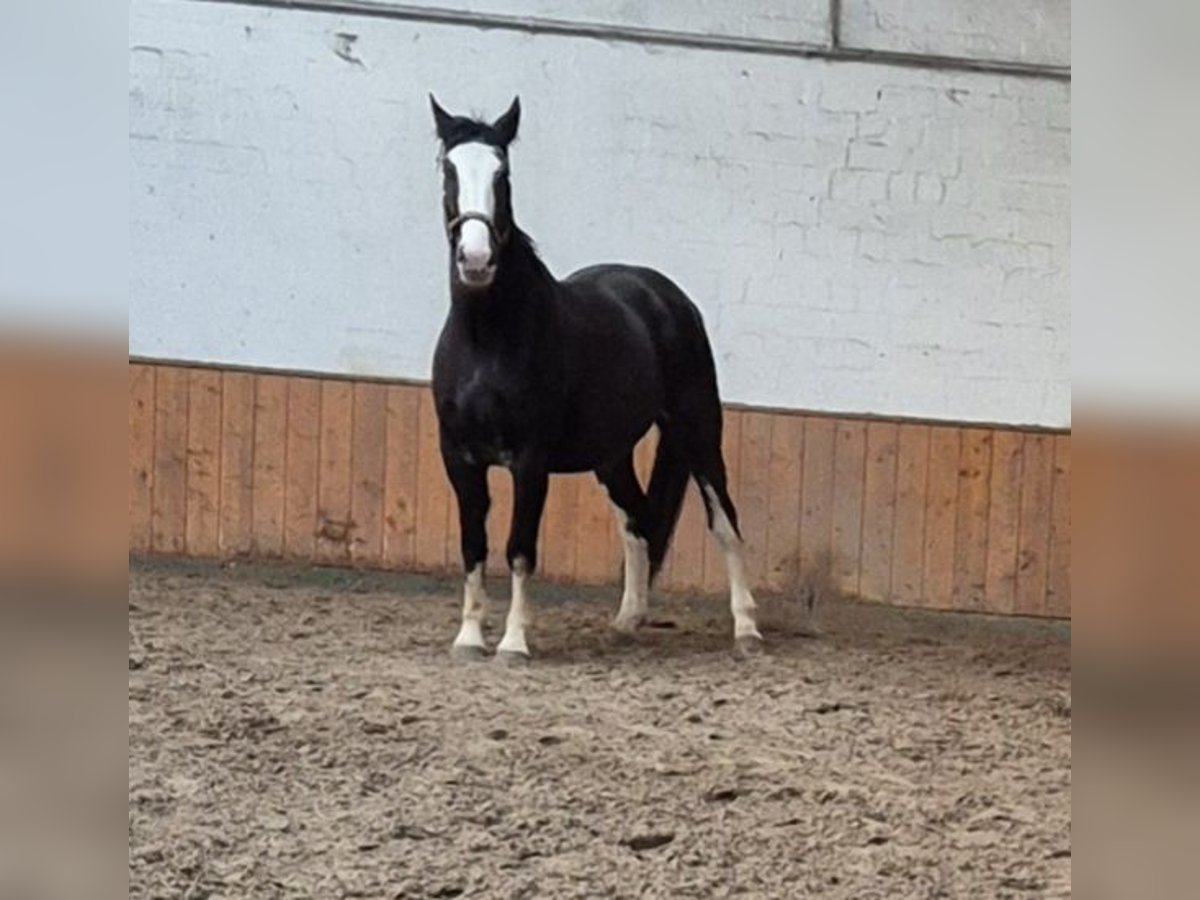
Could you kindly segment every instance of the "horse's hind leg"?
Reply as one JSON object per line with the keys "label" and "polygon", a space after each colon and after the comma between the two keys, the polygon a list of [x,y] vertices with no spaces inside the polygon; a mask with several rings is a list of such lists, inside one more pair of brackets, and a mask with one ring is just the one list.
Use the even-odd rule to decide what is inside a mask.
{"label": "horse's hind leg", "polygon": [[632,457],[630,453],[618,462],[596,471],[597,477],[607,490],[620,524],[624,550],[624,588],[619,610],[611,626],[618,632],[631,633],[644,623],[647,614],[651,564],[649,550],[649,535],[652,529],[646,498],[637,480]]}
{"label": "horse's hind leg", "polygon": [[735,648],[744,653],[752,653],[759,649],[762,641],[755,619],[756,604],[749,586],[744,559],[744,545],[737,525],[736,512],[727,491],[722,472],[721,480],[698,477],[708,515],[710,529],[721,547],[725,557],[731,593],[731,611],[734,621]]}
{"label": "horse's hind leg", "polygon": [[649,542],[650,582],[653,582],[663,563],[681,510],[691,474],[688,462],[678,443],[678,437],[672,428],[659,427],[659,441],[652,471],[646,493],[646,500],[650,525]]}
{"label": "horse's hind leg", "polygon": [[728,493],[726,471],[721,452],[721,409],[716,405],[715,412],[700,419],[698,428],[691,429],[691,457],[694,477],[701,492],[706,510],[710,530],[721,548],[725,558],[731,593],[730,605],[734,624],[735,650],[749,655],[760,649],[762,640],[755,621],[756,604],[749,586],[744,557],[744,547],[738,524],[736,509]]}

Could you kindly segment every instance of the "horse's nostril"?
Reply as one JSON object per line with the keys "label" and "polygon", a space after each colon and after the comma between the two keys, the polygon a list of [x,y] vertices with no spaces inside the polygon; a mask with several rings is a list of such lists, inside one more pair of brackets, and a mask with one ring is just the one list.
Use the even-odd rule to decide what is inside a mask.
{"label": "horse's nostril", "polygon": [[456,257],[456,261],[460,263],[465,263],[466,259],[466,255],[461,245],[457,250]]}

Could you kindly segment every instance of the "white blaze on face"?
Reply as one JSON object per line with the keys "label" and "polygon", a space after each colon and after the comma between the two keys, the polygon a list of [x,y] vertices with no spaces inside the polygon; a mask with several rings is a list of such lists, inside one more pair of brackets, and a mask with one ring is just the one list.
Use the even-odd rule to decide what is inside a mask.
{"label": "white blaze on face", "polygon": [[[458,186],[457,206],[459,215],[472,212],[483,214],[492,222],[495,215],[495,178],[502,164],[500,153],[495,147],[480,143],[465,143],[452,148],[445,157],[455,168]],[[485,223],[471,218],[460,225],[456,257],[460,278],[469,283],[480,281],[478,277],[468,277],[467,272],[478,273],[489,268],[492,252],[490,231]]]}

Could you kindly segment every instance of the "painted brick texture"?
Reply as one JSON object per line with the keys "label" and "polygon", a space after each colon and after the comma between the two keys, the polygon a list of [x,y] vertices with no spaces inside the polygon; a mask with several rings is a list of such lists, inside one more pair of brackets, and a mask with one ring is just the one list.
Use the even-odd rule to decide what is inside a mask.
{"label": "painted brick texture", "polygon": [[846,45],[873,49],[1061,66],[1070,66],[1070,0],[921,0],[844,0],[841,30]]}
{"label": "painted brick texture", "polygon": [[[1061,81],[669,47],[213,4],[136,0],[130,26],[131,231],[130,352],[150,357],[388,377],[424,378],[445,305],[445,264],[428,90],[451,109],[496,113],[520,92],[526,115],[513,160],[516,212],[556,274],[605,259],[650,264],[674,277],[700,304],[714,341],[726,401],[810,410],[1061,427],[1070,424],[1070,87]],[[868,8],[884,32],[891,6],[845,3],[849,18]],[[1013,36],[1023,59],[1062,56]],[[990,19],[992,32],[1015,35],[1024,24]],[[895,47],[925,47],[891,30]]]}

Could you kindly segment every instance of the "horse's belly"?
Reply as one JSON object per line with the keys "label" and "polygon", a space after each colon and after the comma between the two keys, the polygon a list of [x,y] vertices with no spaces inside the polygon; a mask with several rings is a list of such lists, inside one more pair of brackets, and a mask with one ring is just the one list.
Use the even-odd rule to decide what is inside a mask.
{"label": "horse's belly", "polygon": [[576,418],[552,446],[549,460],[551,470],[557,472],[588,472],[615,462],[628,454],[654,423],[658,410],[649,408],[642,410],[635,407],[617,415],[601,417],[595,415]]}

